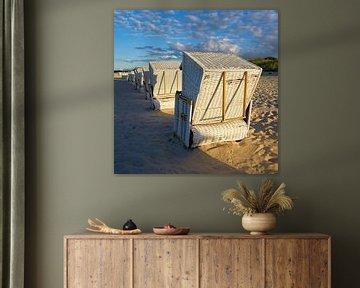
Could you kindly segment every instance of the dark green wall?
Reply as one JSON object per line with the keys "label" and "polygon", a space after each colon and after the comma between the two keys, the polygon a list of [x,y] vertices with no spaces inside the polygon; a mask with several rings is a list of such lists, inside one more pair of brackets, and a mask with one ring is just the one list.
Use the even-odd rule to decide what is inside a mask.
{"label": "dark green wall", "polygon": [[360,218],[359,214],[360,192],[359,170],[360,156],[359,114],[360,100],[359,86],[360,40],[359,1],[310,0],[216,1],[169,0],[165,1],[34,0],[25,2],[26,24],[27,178],[26,286],[36,288],[62,288],[63,234],[82,231],[88,216],[98,217],[115,226],[120,226],[129,216],[147,232],[154,225],[170,222],[180,225],[191,225],[193,231],[230,232],[241,231],[239,218],[222,212],[221,191],[234,185],[238,177],[253,185],[257,184],[261,176],[127,176],[113,175],[113,83],[112,10],[117,8],[240,9],[250,8],[279,9],[280,13],[280,173],[273,178],[278,182],[283,181],[288,185],[288,192],[299,197],[295,210],[279,220],[279,232],[323,232],[333,235],[333,287],[358,287],[360,248]]}

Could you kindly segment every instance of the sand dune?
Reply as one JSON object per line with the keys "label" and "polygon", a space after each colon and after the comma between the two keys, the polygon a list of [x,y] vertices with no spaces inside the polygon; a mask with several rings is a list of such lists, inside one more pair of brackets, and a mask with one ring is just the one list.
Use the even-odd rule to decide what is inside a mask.
{"label": "sand dune", "polygon": [[136,90],[127,81],[119,80],[114,80],[115,105],[114,124],[114,135],[115,139],[114,152],[114,173],[129,174],[159,174],[198,173],[207,174],[218,173],[222,174],[235,173],[246,173],[251,174],[274,173],[278,172],[278,134],[277,129],[278,107],[277,103],[278,93],[278,76],[267,76],[261,78],[254,96],[254,102],[250,135],[245,139],[238,142],[230,142],[214,144],[188,150],[173,136],[173,120],[172,111],[163,112],[150,110],[149,102],[145,100],[144,93]]}

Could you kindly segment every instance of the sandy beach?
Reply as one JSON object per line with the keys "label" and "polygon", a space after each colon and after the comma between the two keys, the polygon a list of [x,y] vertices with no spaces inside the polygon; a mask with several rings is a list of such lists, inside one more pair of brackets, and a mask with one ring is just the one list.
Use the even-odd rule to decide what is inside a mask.
{"label": "sandy beach", "polygon": [[219,174],[271,174],[278,173],[278,76],[262,76],[255,92],[250,134],[248,138],[235,142],[227,142],[207,145],[192,149],[186,149],[179,140],[173,137],[173,111],[154,111],[150,109],[150,104],[145,98],[145,93],[134,89],[128,81],[114,79],[114,89],[115,97],[114,106],[114,173],[119,174]]}

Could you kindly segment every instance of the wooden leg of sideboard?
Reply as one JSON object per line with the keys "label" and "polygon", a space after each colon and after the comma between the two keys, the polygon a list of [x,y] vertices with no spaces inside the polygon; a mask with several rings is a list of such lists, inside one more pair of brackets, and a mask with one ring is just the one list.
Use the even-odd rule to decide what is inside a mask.
{"label": "wooden leg of sideboard", "polygon": [[68,239],[64,238],[64,249],[63,253],[64,261],[64,274],[63,278],[64,276],[63,282],[64,280],[64,288],[68,288],[67,281],[68,276],[67,275],[68,260],[67,245],[67,240]]}

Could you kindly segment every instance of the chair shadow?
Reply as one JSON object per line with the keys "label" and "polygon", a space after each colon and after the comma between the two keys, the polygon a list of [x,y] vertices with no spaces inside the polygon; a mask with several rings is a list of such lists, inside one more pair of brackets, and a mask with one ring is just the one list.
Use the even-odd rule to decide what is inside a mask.
{"label": "chair shadow", "polygon": [[150,103],[145,100],[141,92],[132,90],[132,88],[126,81],[114,80],[114,87],[114,169],[115,174],[211,174],[215,173],[220,174],[239,173],[239,170],[211,157],[199,149],[186,149],[180,141],[173,136],[173,115],[172,111],[155,111],[150,108]]}

